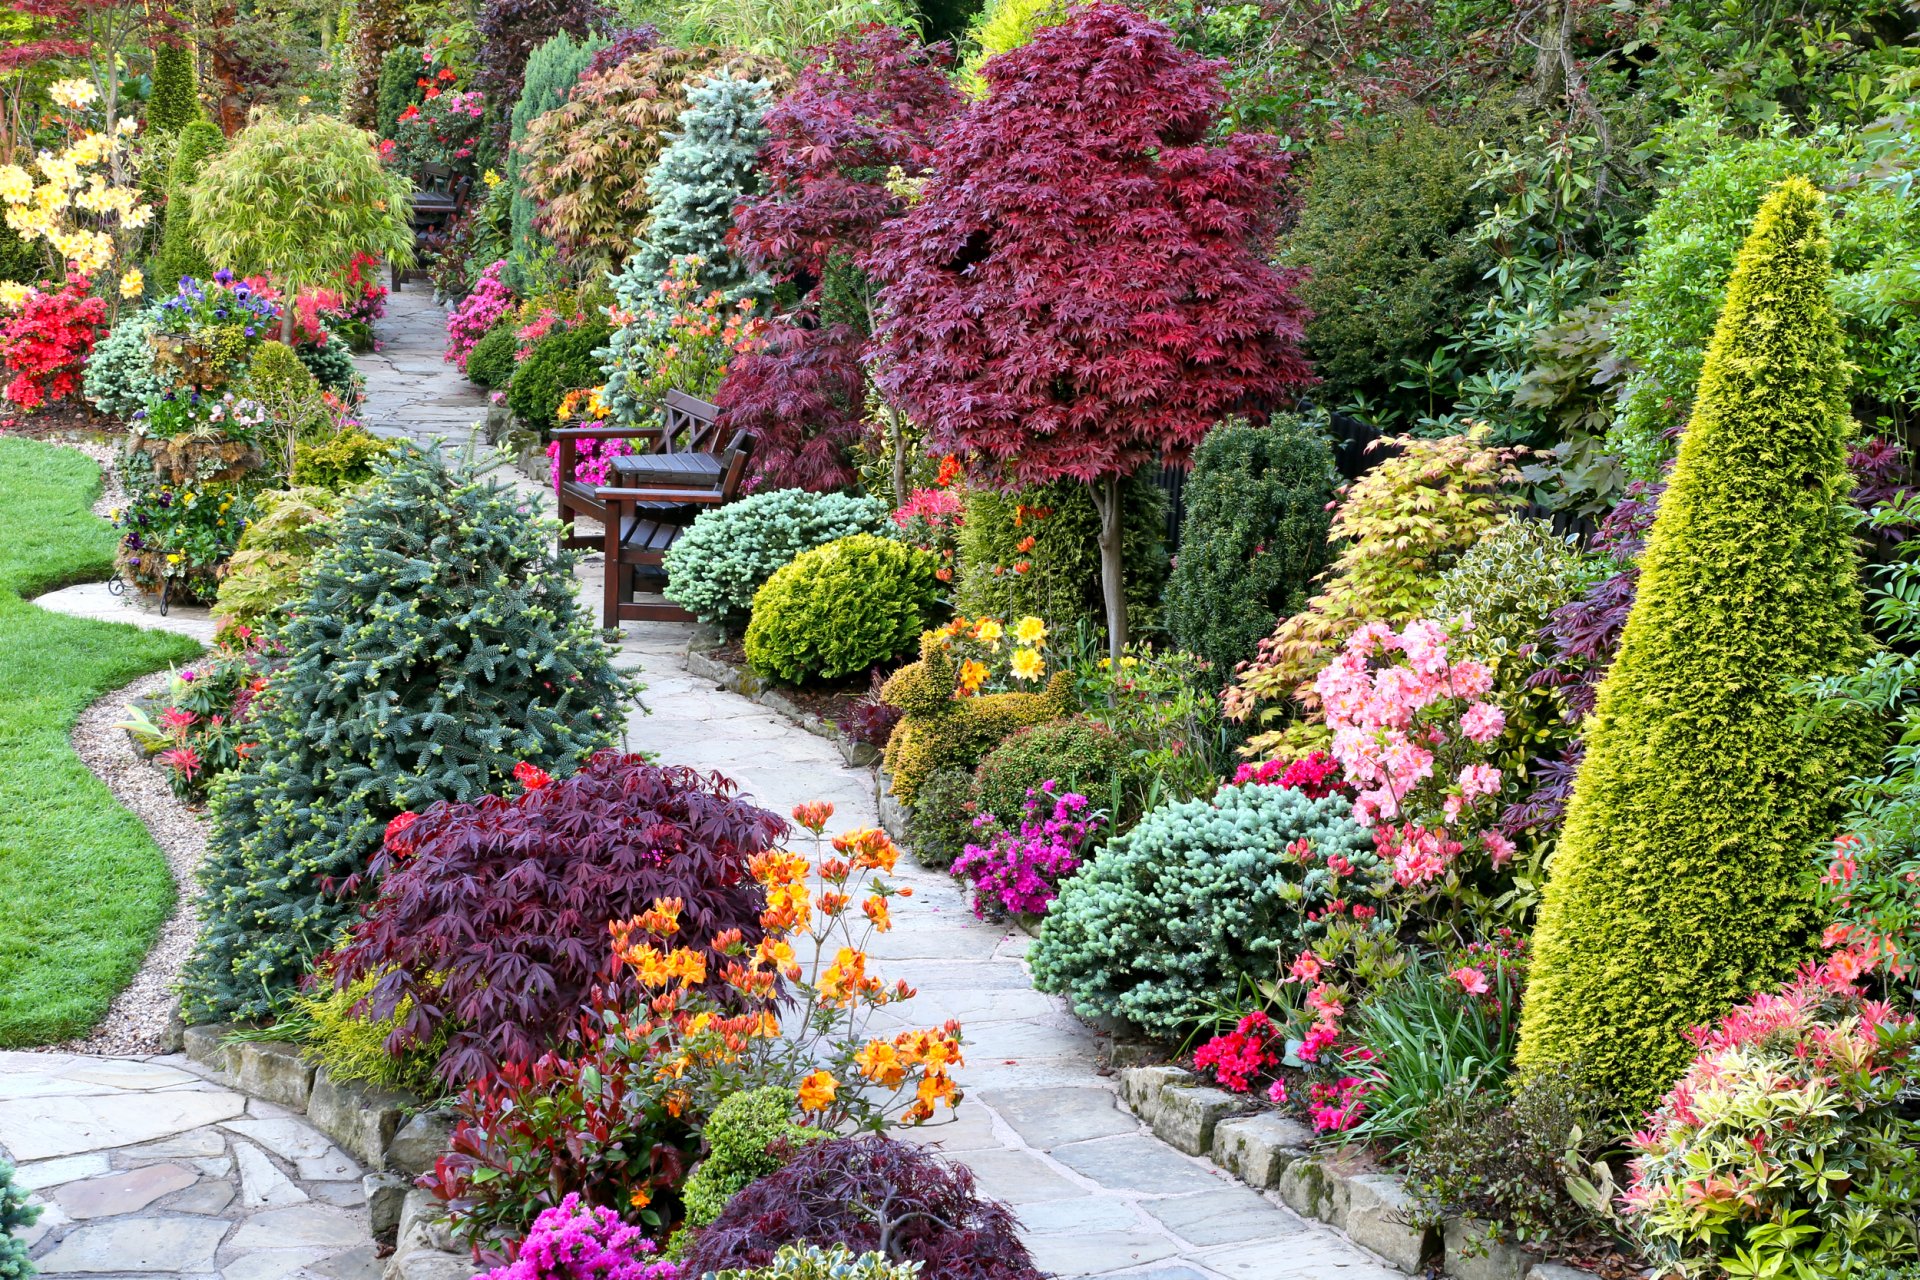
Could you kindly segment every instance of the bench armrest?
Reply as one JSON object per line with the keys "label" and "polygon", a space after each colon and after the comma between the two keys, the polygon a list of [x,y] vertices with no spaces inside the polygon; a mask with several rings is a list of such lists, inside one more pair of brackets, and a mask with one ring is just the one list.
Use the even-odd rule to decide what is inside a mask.
{"label": "bench armrest", "polygon": [[652,502],[694,505],[717,505],[726,501],[726,496],[720,488],[695,490],[687,489],[631,489],[602,487],[595,490],[597,498],[609,502]]}

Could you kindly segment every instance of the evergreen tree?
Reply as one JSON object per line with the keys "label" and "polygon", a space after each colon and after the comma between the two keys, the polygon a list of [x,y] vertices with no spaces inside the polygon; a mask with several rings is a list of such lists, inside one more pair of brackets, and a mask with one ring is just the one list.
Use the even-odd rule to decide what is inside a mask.
{"label": "evergreen tree", "polygon": [[197,71],[194,52],[187,43],[161,43],[154,49],[152,90],[147,113],[147,129],[154,133],[176,133],[192,122],[204,119],[198,94]]}
{"label": "evergreen tree", "polygon": [[440,801],[468,801],[503,788],[521,760],[562,775],[615,739],[628,688],[573,589],[571,555],[556,551],[551,523],[530,512],[511,489],[415,455],[391,468],[338,519],[334,541],[306,573],[304,593],[282,635],[289,664],[271,679],[244,765],[217,788],[200,908],[204,931],[182,980],[187,1017],[197,1021],[260,1017],[274,1010],[352,918],[366,887],[361,881],[389,820]]}
{"label": "evergreen tree", "polygon": [[160,245],[150,273],[163,293],[183,277],[206,278],[213,269],[193,237],[191,190],[207,160],[225,149],[226,139],[217,125],[204,120],[194,120],[183,126],[167,175],[167,201]]}
{"label": "evergreen tree", "polygon": [[535,118],[565,103],[571,91],[597,53],[609,43],[598,34],[577,38],[562,30],[535,49],[526,62],[522,92],[514,102],[510,118],[506,179],[512,192],[509,209],[510,281],[517,288],[525,286],[527,269],[547,241],[534,222],[538,208],[524,186],[525,157],[521,147]]}
{"label": "evergreen tree", "polygon": [[617,311],[633,318],[615,330],[607,347],[600,352],[606,374],[604,400],[619,423],[633,425],[649,411],[634,391],[652,372],[651,361],[676,305],[665,289],[669,268],[675,260],[699,259],[696,294],[722,290],[737,306],[749,306],[767,289],[764,277],[752,272],[727,246],[736,201],[759,190],[755,160],[767,135],[762,121],[773,92],[768,81],[740,79],[722,70],[688,92],[689,107],[679,117],[679,128],[646,178],[654,213],[625,268],[609,277]]}
{"label": "evergreen tree", "polygon": [[1788,975],[1809,954],[1814,918],[1807,880],[1810,849],[1834,831],[1838,790],[1869,746],[1856,721],[1810,727],[1797,713],[1796,682],[1853,668],[1865,653],[1856,550],[1846,509],[1849,492],[1847,371],[1828,291],[1830,255],[1822,196],[1804,179],[1789,179],[1768,197],[1739,256],[1701,377],[1697,405],[1642,558],[1640,586],[1615,662],[1600,689],[1565,828],[1545,892],[1523,1017],[1520,1062],[1529,1069],[1572,1063],[1627,1113],[1650,1106],[1676,1078],[1692,1051],[1686,1033]]}
{"label": "evergreen tree", "polygon": [[16,1237],[15,1232],[24,1232],[38,1220],[42,1211],[40,1206],[29,1204],[26,1192],[13,1182],[14,1169],[9,1165],[0,1161],[0,1280],[29,1280],[35,1273],[26,1241]]}

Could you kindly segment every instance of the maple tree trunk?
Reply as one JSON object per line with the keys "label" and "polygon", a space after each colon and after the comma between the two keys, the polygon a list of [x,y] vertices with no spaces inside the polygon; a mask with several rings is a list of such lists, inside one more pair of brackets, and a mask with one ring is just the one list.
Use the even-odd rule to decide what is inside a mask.
{"label": "maple tree trunk", "polygon": [[1109,652],[1117,668],[1127,642],[1127,622],[1123,562],[1123,514],[1121,493],[1122,477],[1116,473],[1092,483],[1089,488],[1101,521],[1099,539],[1102,585],[1109,639]]}

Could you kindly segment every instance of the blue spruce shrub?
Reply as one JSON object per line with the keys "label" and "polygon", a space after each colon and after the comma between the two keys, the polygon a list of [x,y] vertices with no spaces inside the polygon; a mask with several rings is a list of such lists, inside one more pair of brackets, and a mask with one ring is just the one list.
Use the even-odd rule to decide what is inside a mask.
{"label": "blue spruce shrub", "polygon": [[12,1167],[0,1162],[0,1280],[27,1280],[35,1274],[25,1241],[15,1238],[14,1232],[23,1230],[36,1222],[41,1212],[40,1207],[27,1204],[26,1193],[14,1184]]}
{"label": "blue spruce shrub", "polygon": [[[1111,842],[1062,887],[1032,951],[1034,977],[1040,989],[1068,995],[1082,1016],[1118,1016],[1152,1034],[1178,1039],[1239,997],[1245,977],[1270,978],[1307,935],[1307,913],[1324,905],[1331,878],[1324,860],[1338,853],[1357,867],[1356,884],[1378,860],[1368,831],[1350,818],[1350,801],[1336,795],[1314,800],[1297,791],[1266,784],[1224,786],[1212,798],[1181,801],[1150,811],[1133,830]],[[1315,857],[1305,862],[1286,853],[1290,843],[1309,840]]]}

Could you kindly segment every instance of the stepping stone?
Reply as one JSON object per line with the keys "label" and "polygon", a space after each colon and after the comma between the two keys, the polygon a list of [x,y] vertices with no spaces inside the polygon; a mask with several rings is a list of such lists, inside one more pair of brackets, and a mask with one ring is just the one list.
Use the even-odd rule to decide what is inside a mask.
{"label": "stepping stone", "polygon": [[221,1268],[223,1280],[281,1280],[304,1267],[330,1256],[327,1250],[308,1247],[296,1249],[268,1249],[243,1254]]}
{"label": "stepping stone", "polygon": [[112,1089],[150,1090],[178,1085],[205,1084],[202,1078],[186,1071],[158,1063],[132,1059],[99,1058],[81,1060],[81,1064],[61,1073],[67,1078]]}
{"label": "stepping stone", "polygon": [[1175,1234],[1194,1246],[1205,1247],[1277,1238],[1304,1233],[1307,1229],[1302,1221],[1245,1187],[1233,1187],[1175,1199],[1143,1201],[1143,1207]]}
{"label": "stepping stone", "polygon": [[231,1242],[235,1250],[305,1246],[339,1249],[351,1248],[365,1242],[368,1230],[364,1216],[336,1208],[308,1204],[294,1207],[271,1209],[255,1214],[243,1223]]}
{"label": "stepping stone", "polygon": [[46,1275],[77,1273],[188,1272],[211,1270],[216,1249],[230,1225],[223,1221],[192,1218],[135,1217],[82,1226],[67,1235],[46,1257],[35,1260],[39,1271]]}
{"label": "stepping stone", "polygon": [[170,1092],[0,1101],[0,1145],[22,1162],[134,1145],[197,1129],[240,1114],[246,1101],[238,1094],[224,1093]]}
{"label": "stepping stone", "polygon": [[1120,1109],[1113,1093],[1094,1084],[1083,1088],[1002,1089],[982,1093],[978,1098],[994,1109],[1031,1146],[1043,1150],[1093,1138],[1138,1133],[1139,1122]]}
{"label": "stepping stone", "polygon": [[1104,1187],[1149,1194],[1168,1195],[1223,1188],[1234,1185],[1224,1174],[1217,1174],[1146,1134],[1135,1134],[1064,1145],[1052,1151],[1051,1155],[1072,1170]]}
{"label": "stepping stone", "polygon": [[241,1182],[240,1202],[246,1209],[279,1208],[306,1203],[309,1197],[280,1171],[263,1151],[249,1142],[236,1141],[233,1148]]}
{"label": "stepping stone", "polygon": [[1109,1272],[1126,1266],[1151,1263],[1172,1257],[1177,1251],[1173,1242],[1162,1236],[1141,1232],[1083,1231],[1072,1235],[1031,1237],[1026,1241],[1036,1266],[1042,1273],[1066,1276],[1088,1276]]}
{"label": "stepping stone", "polygon": [[171,1211],[211,1215],[224,1214],[235,1199],[235,1189],[229,1181],[207,1181],[170,1198],[162,1207]]}
{"label": "stepping stone", "polygon": [[16,1185],[29,1192],[55,1187],[64,1183],[101,1176],[111,1171],[110,1159],[101,1153],[60,1158],[23,1165],[16,1169],[13,1180]]}
{"label": "stepping stone", "polygon": [[[211,1159],[224,1157],[227,1138],[215,1129],[205,1128],[133,1147],[122,1153],[134,1158],[201,1158]],[[203,1167],[203,1171],[217,1176],[224,1176],[224,1170],[218,1173]]]}
{"label": "stepping stone", "polygon": [[72,1217],[79,1220],[117,1216],[138,1211],[165,1195],[193,1186],[201,1178],[197,1170],[169,1162],[67,1184],[56,1193],[55,1200]]}
{"label": "stepping stone", "polygon": [[279,1157],[289,1161],[324,1158],[337,1151],[332,1142],[304,1119],[293,1117],[267,1119],[238,1119],[227,1122],[222,1127],[247,1138]]}
{"label": "stepping stone", "polygon": [[377,1258],[374,1246],[367,1244],[312,1264],[306,1268],[307,1274],[331,1280],[381,1280],[384,1264]]}

